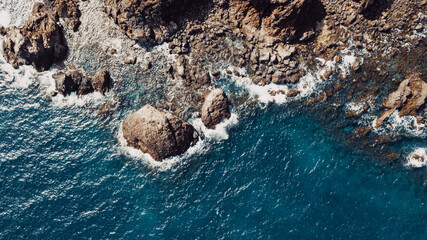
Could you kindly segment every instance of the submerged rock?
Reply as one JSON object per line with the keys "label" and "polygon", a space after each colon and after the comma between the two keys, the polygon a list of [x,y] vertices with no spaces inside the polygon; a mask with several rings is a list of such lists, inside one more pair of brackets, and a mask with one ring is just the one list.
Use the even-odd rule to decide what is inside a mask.
{"label": "submerged rock", "polygon": [[32,12],[22,28],[11,27],[4,30],[6,34],[6,39],[3,43],[3,54],[6,61],[16,68],[21,65],[33,65],[37,71],[44,71],[49,69],[53,63],[62,61],[66,56],[68,49],[65,39],[62,27],[57,24],[54,16],[46,10],[43,4],[35,3]]}
{"label": "submerged rock", "polygon": [[222,121],[229,118],[230,116],[229,104],[228,99],[224,92],[220,89],[214,89],[207,95],[203,104],[201,111],[201,116],[203,124],[208,128],[215,129],[215,126]]}
{"label": "submerged rock", "polygon": [[122,125],[123,135],[129,145],[140,150],[145,153],[149,153],[155,160],[160,161],[166,158],[184,153],[189,147],[197,142],[198,138],[198,134],[192,125],[169,113],[158,110],[152,106],[147,104],[144,107],[133,113],[124,120]]}

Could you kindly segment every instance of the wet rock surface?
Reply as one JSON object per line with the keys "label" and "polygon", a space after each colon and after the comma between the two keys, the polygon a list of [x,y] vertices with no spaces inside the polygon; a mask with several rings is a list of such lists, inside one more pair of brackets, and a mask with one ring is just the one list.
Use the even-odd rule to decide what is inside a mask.
{"label": "wet rock surface", "polygon": [[424,104],[427,97],[427,83],[421,80],[421,73],[415,73],[410,76],[401,82],[397,90],[391,93],[387,98],[383,105],[386,109],[376,121],[376,127],[382,126],[395,110],[400,110],[399,115],[404,116],[410,115],[417,116],[417,110]]}
{"label": "wet rock surface", "polygon": [[66,57],[68,49],[62,27],[58,25],[54,15],[47,11],[45,5],[38,3],[36,3],[28,19],[22,28],[13,27],[5,29],[5,40],[3,43],[3,54],[6,61],[16,68],[21,65],[33,65],[37,71],[44,71],[49,69],[53,63],[60,62]]}
{"label": "wet rock surface", "polygon": [[159,110],[150,105],[145,105],[143,108],[133,113],[124,120],[122,125],[123,135],[129,145],[140,150],[145,153],[149,153],[155,160],[160,161],[166,158],[182,154],[192,145],[196,143],[198,139],[196,131],[193,126],[173,115]]}
{"label": "wet rock surface", "polygon": [[85,95],[97,91],[104,95],[112,86],[112,80],[108,71],[104,69],[96,73],[95,76],[91,77],[77,70],[70,70],[65,72],[61,71],[53,75],[55,81],[55,85],[57,92],[65,96],[70,94],[75,91],[77,95]]}
{"label": "wet rock surface", "polygon": [[208,95],[206,96],[205,100],[201,109],[201,116],[203,124],[208,128],[214,129],[217,124],[230,117],[229,102],[227,97],[224,92],[220,89],[215,89],[210,91]]}

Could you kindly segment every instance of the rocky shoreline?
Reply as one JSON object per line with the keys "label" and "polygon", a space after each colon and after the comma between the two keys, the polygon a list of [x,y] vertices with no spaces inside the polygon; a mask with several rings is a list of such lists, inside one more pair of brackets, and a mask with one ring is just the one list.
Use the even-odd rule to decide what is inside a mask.
{"label": "rocky shoreline", "polygon": [[[414,116],[420,124],[426,124],[425,92],[427,88],[424,51],[426,47],[425,33],[427,1],[423,0],[410,1],[398,0],[337,0],[216,0],[204,1],[182,0],[164,1],[160,0],[142,1],[103,0],[104,11],[133,43],[147,50],[164,43],[174,58],[168,60],[163,69],[169,89],[165,89],[164,98],[154,106],[179,116],[182,126],[186,126],[185,121],[195,113],[200,114],[205,126],[212,128],[230,115],[229,104],[233,107],[244,104],[247,100],[225,95],[221,90],[211,90],[217,86],[213,83],[223,75],[215,63],[226,62],[236,70],[226,70],[226,76],[247,77],[256,85],[265,86],[273,84],[287,86],[286,90],[270,91],[269,94],[293,100],[309,109],[323,108],[328,115],[325,119],[340,117],[351,123],[358,122],[364,113],[377,114],[377,126],[356,126],[346,138],[349,143],[376,154],[381,149],[379,157],[388,161],[399,158],[400,154],[384,147],[389,141],[395,141],[395,136],[382,136],[371,132],[381,126],[396,109],[400,109],[401,116]],[[2,28],[0,32],[4,35],[3,52],[5,59],[15,67],[22,65],[32,65],[39,71],[46,71],[54,64],[60,65],[69,53],[66,31],[78,32],[85,31],[81,26],[79,5],[83,3],[77,0],[69,1],[49,0],[42,4],[36,4],[29,18],[22,28]],[[74,91],[80,94],[98,91],[104,94],[113,86],[109,74],[103,71],[100,76],[87,77],[83,66],[78,72],[73,66],[63,67],[63,72],[55,75],[58,93],[66,95]],[[300,81],[310,71],[317,68],[325,69],[316,81],[325,83],[325,89],[309,97],[301,96]],[[123,58],[123,63],[148,73],[159,64],[134,53]],[[180,149],[161,154],[138,143],[132,144],[145,152],[150,152],[154,159],[158,160],[181,153],[191,145],[185,140]],[[338,64],[347,64],[347,56],[352,58],[349,73],[337,67],[328,67],[327,63]],[[393,62],[396,58],[400,60],[398,69],[383,69],[383,62]],[[168,98],[168,92],[177,90],[176,94],[186,101],[178,101]],[[343,105],[343,99],[362,106],[356,110]],[[115,55],[118,50],[112,47],[104,52],[106,56]],[[350,55],[348,50],[359,52],[357,56]],[[130,145],[135,137],[128,137]],[[61,18],[66,25],[58,24]],[[384,114],[378,109],[387,108]],[[238,69],[245,69],[243,75]]]}

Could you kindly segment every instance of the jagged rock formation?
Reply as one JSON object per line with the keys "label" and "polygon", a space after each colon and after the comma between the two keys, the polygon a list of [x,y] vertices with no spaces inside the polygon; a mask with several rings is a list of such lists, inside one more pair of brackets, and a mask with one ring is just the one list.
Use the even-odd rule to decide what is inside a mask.
{"label": "jagged rock formation", "polygon": [[179,24],[176,19],[179,19],[179,17],[188,13],[188,7],[192,4],[197,5],[201,5],[206,1],[186,0],[152,0],[148,1],[134,0],[105,0],[107,7],[107,13],[113,17],[113,18],[123,31],[132,39],[137,41],[142,44],[150,43],[151,44],[159,44],[170,39],[173,34],[178,30]]}
{"label": "jagged rock formation", "polygon": [[229,104],[228,99],[224,92],[220,89],[214,89],[207,95],[203,104],[201,111],[201,116],[203,124],[208,128],[215,129],[215,126],[222,121],[229,118],[230,116]]}
{"label": "jagged rock formation", "polygon": [[358,12],[362,14],[366,17],[372,19],[376,18],[387,6],[392,0],[357,0],[355,1],[360,3],[358,10]]}
{"label": "jagged rock formation", "polygon": [[54,74],[55,84],[56,90],[61,94],[65,96],[71,94],[69,93],[75,92],[79,95],[84,95],[98,90],[101,94],[105,94],[111,88],[112,82],[109,72],[104,69],[97,73],[94,77],[88,77],[76,70],[72,70],[67,72],[59,72]]}
{"label": "jagged rock formation", "polygon": [[166,113],[159,110],[150,105],[145,105],[144,107],[133,113],[124,120],[122,125],[123,135],[129,145],[138,149],[145,153],[149,153],[155,160],[160,161],[166,158],[184,153],[189,147],[197,142],[198,138],[197,133],[193,126],[190,124],[169,113]]}
{"label": "jagged rock formation", "polygon": [[77,31],[81,23],[80,20],[81,13],[78,6],[78,0],[47,0],[47,2],[54,10],[58,16],[59,17],[63,18],[66,23],[74,30],[72,31]]}
{"label": "jagged rock formation", "polygon": [[104,69],[100,71],[92,78],[91,79],[91,84],[95,92],[96,91],[97,91],[104,95],[107,91],[108,92],[111,87],[112,83],[112,79],[111,79],[109,71],[108,71],[105,69]]}
{"label": "jagged rock formation", "polygon": [[7,39],[3,43],[3,52],[5,60],[16,68],[21,65],[33,65],[37,71],[44,71],[50,68],[53,63],[62,61],[66,56],[68,49],[64,36],[62,27],[57,24],[54,16],[48,12],[43,4],[36,3],[32,12],[22,28],[11,27],[4,30]]}
{"label": "jagged rock formation", "polygon": [[230,0],[230,19],[237,27],[241,27],[244,34],[250,39],[260,40],[269,37],[272,38],[266,40],[270,42],[279,41],[290,41],[295,39],[302,31],[308,27],[313,27],[314,23],[312,17],[315,15],[309,14],[313,7],[312,0],[252,0],[248,1],[236,0]]}
{"label": "jagged rock formation", "polygon": [[[116,22],[129,37],[143,44],[147,43],[156,44],[171,40],[173,35],[179,30],[180,26],[185,25],[181,21],[183,16],[190,16],[194,14],[199,15],[194,18],[201,19],[203,14],[200,10],[192,12],[188,9],[195,5],[197,9],[209,8],[211,1],[226,12],[222,17],[228,17],[231,22],[237,27],[242,29],[249,39],[256,38],[261,41],[267,36],[272,38],[272,41],[292,40],[308,27],[313,28],[315,23],[313,11],[313,3],[318,0],[253,0],[249,1],[241,0],[218,0],[212,1],[178,0],[158,0],[146,1],[134,0],[130,1],[118,0],[106,0],[107,12]],[[203,30],[196,27],[197,28],[189,30],[193,32]]]}
{"label": "jagged rock formation", "polygon": [[376,127],[381,126],[391,115],[396,109],[400,109],[399,115],[402,116],[412,115],[417,116],[416,111],[424,104],[427,97],[427,82],[422,81],[419,73],[415,73],[408,77],[408,78],[401,82],[397,90],[391,93],[386,100],[383,105],[387,110],[383,112],[376,122]]}

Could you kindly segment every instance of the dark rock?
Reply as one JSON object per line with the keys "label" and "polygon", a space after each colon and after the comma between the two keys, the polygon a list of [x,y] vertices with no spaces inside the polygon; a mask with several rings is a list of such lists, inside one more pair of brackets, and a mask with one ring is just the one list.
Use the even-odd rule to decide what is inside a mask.
{"label": "dark rock", "polygon": [[93,88],[93,90],[98,91],[102,94],[104,95],[106,91],[107,92],[108,92],[112,85],[112,79],[111,79],[109,71],[108,71],[104,69],[97,73],[91,80],[91,84]]}
{"label": "dark rock", "polygon": [[228,99],[224,92],[220,89],[214,89],[207,95],[203,104],[201,111],[201,116],[203,124],[208,128],[215,129],[215,126],[222,121],[229,118],[230,116],[229,104]]}
{"label": "dark rock", "polygon": [[108,71],[104,69],[97,73],[93,78],[89,78],[85,76],[80,72],[76,70],[69,71],[65,73],[61,72],[54,74],[53,77],[55,80],[55,86],[58,92],[59,93],[65,96],[71,94],[69,93],[75,92],[79,95],[83,95],[91,93],[95,91],[99,91],[103,95],[110,89],[112,85],[112,81],[110,75]]}
{"label": "dark rock", "polygon": [[49,69],[53,63],[62,61],[66,56],[68,49],[64,36],[63,30],[56,22],[55,17],[46,10],[43,4],[36,3],[28,19],[22,28],[11,27],[6,29],[6,39],[3,43],[3,53],[6,61],[16,68],[21,65],[33,65],[37,71],[44,71]]}
{"label": "dark rock", "polygon": [[193,126],[173,115],[159,110],[150,105],[145,105],[143,108],[133,113],[124,120],[122,125],[123,135],[129,145],[140,150],[145,153],[149,153],[155,160],[160,161],[166,158],[184,153],[190,146],[196,143],[198,139],[196,131]]}
{"label": "dark rock", "polygon": [[211,72],[212,76],[215,76],[213,77],[218,78],[220,75],[220,71],[218,70],[214,70]]}
{"label": "dark rock", "polygon": [[145,66],[147,70],[152,68],[152,62],[151,61],[147,61],[145,65]]}
{"label": "dark rock", "polygon": [[85,95],[93,92],[94,90],[91,83],[91,79],[89,79],[85,77],[84,76],[81,80],[80,85],[79,83],[77,94],[80,95]]}
{"label": "dark rock", "polygon": [[75,70],[66,73],[60,72],[53,75],[53,77],[55,80],[55,85],[57,92],[65,96],[71,93],[72,92],[77,92],[79,89],[79,87],[83,77],[81,73]]}
{"label": "dark rock", "polygon": [[[134,0],[105,0],[107,13],[111,16],[123,31],[132,39],[143,45],[148,44],[159,44],[163,42],[171,40],[173,35],[178,31],[179,27],[177,21],[181,17],[192,12],[188,10],[190,5],[192,5],[200,8],[203,5],[200,0],[152,0],[148,1]],[[188,51],[188,47],[179,46],[180,51]],[[195,34],[199,30],[195,30],[191,33]]]}

